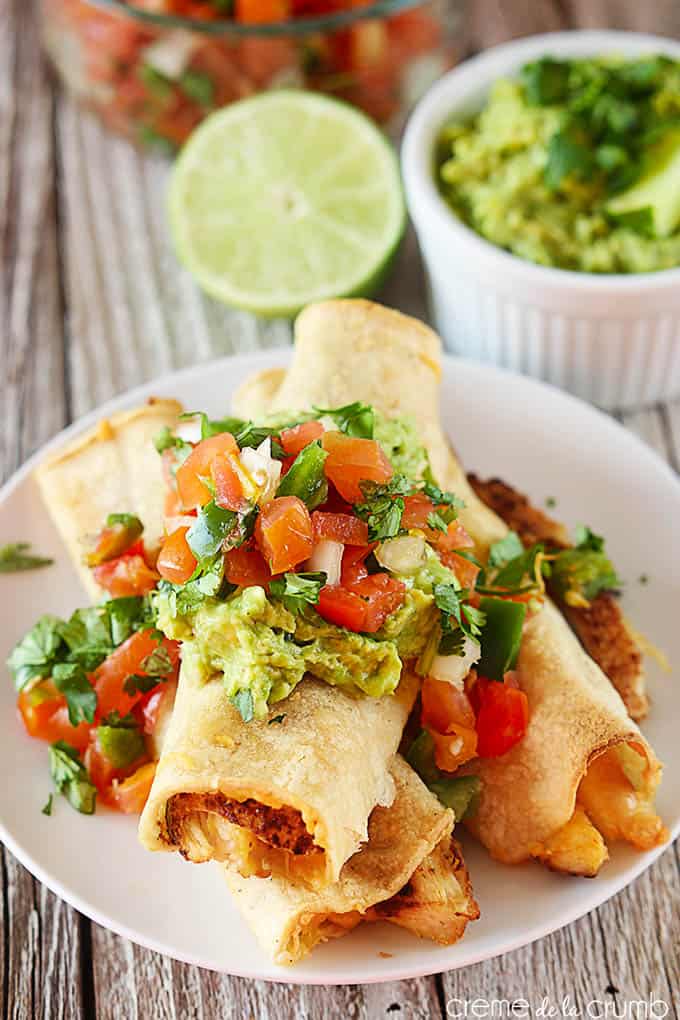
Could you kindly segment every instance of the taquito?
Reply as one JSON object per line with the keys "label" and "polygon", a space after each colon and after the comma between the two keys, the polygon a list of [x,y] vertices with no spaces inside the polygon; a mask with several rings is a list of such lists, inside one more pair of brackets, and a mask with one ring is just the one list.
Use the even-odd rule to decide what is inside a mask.
{"label": "taquito", "polygon": [[177,850],[192,862],[229,861],[244,875],[278,875],[302,884],[321,885],[336,881],[346,860],[368,839],[368,817],[375,806],[392,804],[395,786],[389,768],[417,691],[418,679],[405,671],[395,694],[384,698],[354,697],[308,676],[285,700],[273,706],[269,719],[245,721],[230,701],[219,675],[206,681],[196,648],[191,642],[183,645],[181,670],[175,707],[150,795],[140,821],[139,839],[150,850]]}
{"label": "taquito", "polygon": [[152,441],[163,427],[174,428],[182,408],[178,401],[152,398],[143,406],[103,419],[40,465],[35,473],[46,506],[63,540],[88,594],[96,600],[102,595],[84,558],[87,541],[100,532],[109,512],[135,513],[143,523],[146,549],[152,550],[157,547],[163,531],[164,488],[161,483],[159,458]]}
{"label": "taquito", "polygon": [[[472,826],[494,857],[517,863],[533,855],[562,870],[594,875],[607,857],[604,839],[621,838],[645,849],[665,839],[665,830],[652,805],[662,766],[636,724],[628,716],[621,699],[597,665],[589,658],[549,600],[526,626],[519,660],[518,679],[529,700],[530,721],[526,736],[511,752],[497,759],[478,759],[466,769],[480,775],[482,786],[479,807]],[[476,544],[476,554],[485,560],[491,545],[508,533],[506,524],[477,498],[441,427],[439,410],[440,342],[434,331],[409,317],[365,300],[338,300],[309,306],[296,321],[294,358],[290,370],[266,371],[245,382],[235,396],[234,411],[255,416],[298,406],[301,391],[307,402],[323,407],[349,399],[365,401],[387,416],[411,416],[428,451],[432,472],[439,485],[456,493],[466,504],[458,515]],[[578,794],[581,807],[579,837],[597,848],[584,867],[583,854],[571,853],[559,834],[574,818]],[[564,839],[575,837],[575,821]]]}
{"label": "taquito", "polygon": [[346,862],[337,882],[319,891],[293,885],[284,878],[243,878],[232,865],[224,869],[230,891],[261,945],[278,964],[290,965],[304,958],[318,943],[344,935],[363,921],[386,920],[447,946],[461,939],[468,922],[479,916],[459,847],[452,837],[453,813],[444,807],[398,755],[390,768],[397,792],[391,807],[376,807],[369,820],[367,845]]}

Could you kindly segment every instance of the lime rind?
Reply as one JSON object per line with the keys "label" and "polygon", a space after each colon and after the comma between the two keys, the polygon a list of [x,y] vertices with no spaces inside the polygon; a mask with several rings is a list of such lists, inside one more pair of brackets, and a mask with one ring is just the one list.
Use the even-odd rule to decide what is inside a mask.
{"label": "lime rind", "polygon": [[169,194],[170,224],[178,256],[204,290],[220,301],[266,316],[293,316],[307,303],[339,296],[370,296],[384,279],[404,233],[406,214],[397,158],[392,146],[372,122],[347,104],[313,93],[283,90],[246,99],[212,115],[197,129],[181,153],[172,175]]}

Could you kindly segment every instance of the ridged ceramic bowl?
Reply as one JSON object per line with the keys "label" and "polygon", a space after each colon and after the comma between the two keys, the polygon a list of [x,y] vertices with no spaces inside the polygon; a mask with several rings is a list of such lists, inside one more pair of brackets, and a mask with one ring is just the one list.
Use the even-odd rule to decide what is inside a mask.
{"label": "ridged ceramic bowl", "polygon": [[427,270],[433,319],[447,346],[458,354],[496,363],[551,382],[605,408],[625,410],[680,396],[680,268],[645,274],[590,274],[543,267],[522,259],[491,244],[459,220],[438,192],[434,174],[434,149],[440,129],[450,116],[469,117],[481,108],[495,79],[516,75],[523,63],[547,55],[571,57],[619,54],[630,58],[660,52],[680,59],[680,43],[657,36],[608,31],[554,33],[527,38],[491,49],[443,77],[418,105],[409,121],[401,152],[407,199]]}

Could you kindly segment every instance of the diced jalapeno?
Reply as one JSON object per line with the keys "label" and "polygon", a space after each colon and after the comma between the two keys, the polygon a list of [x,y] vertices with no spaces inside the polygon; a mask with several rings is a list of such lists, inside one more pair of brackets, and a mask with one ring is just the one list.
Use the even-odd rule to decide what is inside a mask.
{"label": "diced jalapeno", "polygon": [[479,674],[492,680],[503,681],[504,674],[516,664],[522,636],[522,629],[526,614],[526,604],[492,597],[483,597],[480,603],[480,609],[485,614],[486,620],[481,639],[481,657],[476,669]]}

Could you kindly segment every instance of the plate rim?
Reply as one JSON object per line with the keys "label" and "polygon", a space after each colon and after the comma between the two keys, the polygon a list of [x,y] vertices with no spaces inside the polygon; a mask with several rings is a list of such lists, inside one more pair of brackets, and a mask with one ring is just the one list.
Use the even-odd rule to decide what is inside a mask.
{"label": "plate rim", "polygon": [[[208,372],[221,372],[236,364],[256,370],[287,365],[294,349],[289,346],[235,353],[168,372],[118,394],[79,417],[44,443],[26,459],[0,488],[0,504],[4,504],[42,461],[61,445],[76,437],[99,420],[155,395],[155,388],[165,390]],[[225,969],[206,962],[197,955],[183,952],[113,921],[92,904],[62,884],[59,879],[34,862],[31,853],[15,840],[4,820],[0,817],[0,840],[29,872],[52,892],[93,922],[138,945],[184,963],[231,976],[293,985],[338,986],[357,983],[350,971],[325,978],[277,966],[264,958],[262,968]],[[491,950],[483,949],[440,969],[432,969],[432,963],[404,968],[394,967],[374,976],[361,978],[361,985],[413,979],[458,969],[501,956],[536,942],[588,915],[633,883],[670,847],[680,834],[680,815],[670,829],[669,840],[662,845],[639,855],[624,873],[604,884],[592,883],[593,895],[561,915],[558,921],[548,920],[505,940]],[[456,356],[443,352],[442,357],[442,383],[448,367],[455,379],[454,366],[463,366],[463,370],[493,376],[552,396],[581,414],[585,413],[613,434],[624,434],[642,456],[651,461],[680,499],[680,478],[660,454],[637,435],[604,411],[548,383],[493,364]]]}

